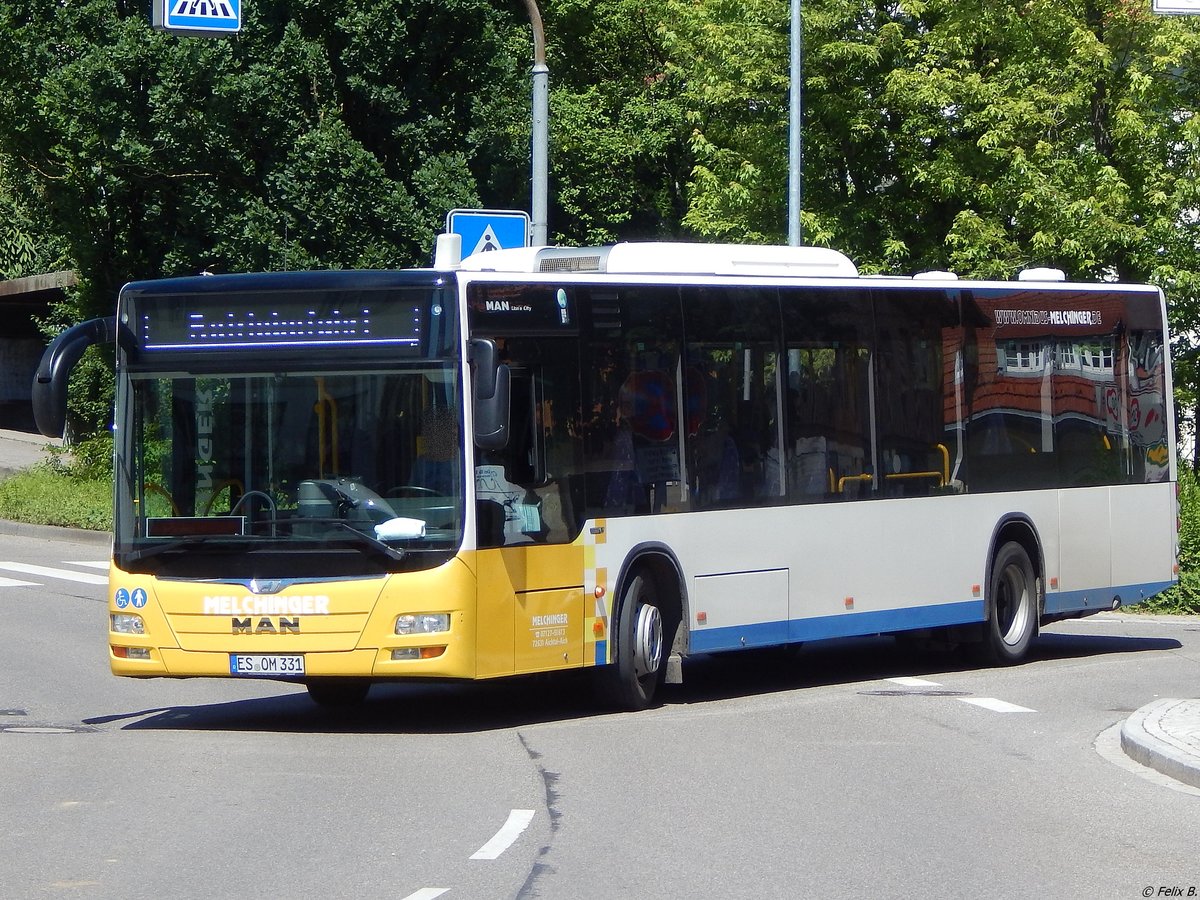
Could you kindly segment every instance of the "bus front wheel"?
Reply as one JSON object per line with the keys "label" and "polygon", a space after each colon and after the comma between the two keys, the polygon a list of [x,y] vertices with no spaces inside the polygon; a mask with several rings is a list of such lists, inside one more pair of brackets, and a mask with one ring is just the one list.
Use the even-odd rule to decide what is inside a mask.
{"label": "bus front wheel", "polygon": [[1025,548],[1019,542],[1011,541],[1001,546],[994,559],[989,578],[989,617],[984,626],[984,638],[982,648],[986,659],[994,663],[1005,665],[1018,663],[1025,657],[1035,632],[1038,615],[1038,584],[1033,565]]}
{"label": "bus front wheel", "polygon": [[609,705],[632,711],[645,709],[652,705],[660,687],[665,682],[669,649],[666,643],[667,628],[664,617],[664,609],[654,577],[644,569],[634,574],[623,593],[618,613],[615,653],[616,657],[612,663],[597,670],[598,692],[602,701]]}

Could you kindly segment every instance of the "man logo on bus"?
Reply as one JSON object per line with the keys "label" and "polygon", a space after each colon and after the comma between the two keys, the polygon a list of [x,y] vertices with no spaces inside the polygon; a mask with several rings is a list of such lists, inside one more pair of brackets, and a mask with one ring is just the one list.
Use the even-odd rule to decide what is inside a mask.
{"label": "man logo on bus", "polygon": [[256,625],[252,627],[250,617],[244,618],[233,617],[231,621],[233,634],[300,634],[300,617],[279,617],[276,621],[269,617],[261,617]]}

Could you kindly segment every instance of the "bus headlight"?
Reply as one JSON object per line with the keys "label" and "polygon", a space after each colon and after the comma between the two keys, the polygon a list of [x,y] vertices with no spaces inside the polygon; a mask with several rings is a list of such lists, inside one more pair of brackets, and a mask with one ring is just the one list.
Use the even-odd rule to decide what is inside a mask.
{"label": "bus headlight", "polygon": [[396,619],[395,634],[400,635],[429,634],[449,631],[450,625],[450,615],[443,613],[402,614]]}
{"label": "bus headlight", "polygon": [[129,614],[110,614],[110,630],[115,633],[141,635],[145,634],[144,622],[140,616]]}

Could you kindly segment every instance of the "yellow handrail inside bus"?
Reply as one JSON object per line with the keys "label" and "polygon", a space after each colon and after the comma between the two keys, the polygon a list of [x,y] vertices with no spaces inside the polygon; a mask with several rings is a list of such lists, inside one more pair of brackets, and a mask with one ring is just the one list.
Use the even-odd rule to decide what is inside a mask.
{"label": "yellow handrail inside bus", "polygon": [[219,495],[227,488],[231,489],[236,488],[238,494],[245,494],[244,486],[240,480],[234,479],[227,479],[216,483],[213,490],[203,511],[202,515],[207,516],[211,514],[212,508]]}
{"label": "yellow handrail inside bus", "polygon": [[873,481],[874,475],[865,472],[864,474],[852,476],[843,476],[838,480],[837,489],[837,493],[843,493],[846,482],[852,482]]}
{"label": "yellow handrail inside bus", "polygon": [[934,471],[929,471],[925,472],[914,472],[885,474],[885,480],[906,479],[932,478],[937,479],[938,487],[944,487],[946,482],[942,472]]}
{"label": "yellow handrail inside bus", "polygon": [[177,517],[180,515],[180,511],[171,493],[161,486],[152,482],[146,482],[144,485],[144,490],[146,494],[157,494],[167,500],[171,509],[172,516]]}
{"label": "yellow handrail inside bus", "polygon": [[[318,418],[318,440],[319,468],[321,477],[337,476],[338,445],[338,425],[337,402],[326,390],[324,377],[315,378],[317,389],[317,401],[314,408]],[[327,449],[332,457],[332,466],[327,471]],[[326,439],[327,427],[329,428],[329,440]]]}
{"label": "yellow handrail inside bus", "polygon": [[950,453],[948,447],[940,443],[935,446],[941,452],[943,459],[943,475],[942,486],[950,482]]}

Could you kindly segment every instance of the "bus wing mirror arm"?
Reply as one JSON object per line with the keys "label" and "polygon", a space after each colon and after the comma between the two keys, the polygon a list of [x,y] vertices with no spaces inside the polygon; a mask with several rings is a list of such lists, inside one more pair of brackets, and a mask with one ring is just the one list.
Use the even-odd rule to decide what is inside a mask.
{"label": "bus wing mirror arm", "polygon": [[35,374],[32,386],[32,403],[35,421],[40,432],[46,437],[62,437],[65,430],[68,382],[72,371],[89,346],[114,341],[116,329],[116,316],[110,316],[89,320],[70,327],[57,336],[45,350]]}
{"label": "bus wing mirror arm", "polygon": [[472,339],[469,346],[470,360],[474,369],[474,441],[479,448],[487,450],[502,450],[508,444],[511,390],[509,367],[499,361],[496,345],[491,339]]}

